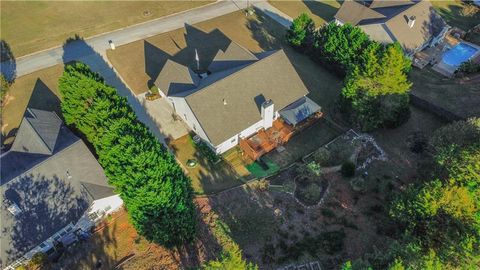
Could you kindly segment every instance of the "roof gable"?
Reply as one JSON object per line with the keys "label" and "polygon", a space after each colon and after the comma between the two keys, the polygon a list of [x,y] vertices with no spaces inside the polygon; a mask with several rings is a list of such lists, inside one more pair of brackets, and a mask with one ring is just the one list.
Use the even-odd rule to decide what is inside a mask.
{"label": "roof gable", "polygon": [[[26,145],[29,135],[40,138],[47,148],[52,147],[51,154],[41,154],[30,151],[17,151],[13,148],[0,157],[1,168],[0,173],[0,231],[4,232],[0,245],[0,265],[10,263],[37,245],[68,224],[77,222],[79,218],[89,207],[93,201],[99,199],[115,195],[100,165],[85,144],[68,129],[54,113],[29,109],[24,119],[25,126],[18,129],[24,134],[16,138],[17,146]],[[12,202],[16,204],[21,211],[18,216],[14,216],[6,209]],[[39,143],[37,138],[30,140]],[[25,141],[19,144],[17,140]],[[58,122],[60,126],[56,131]]]}
{"label": "roof gable", "polygon": [[[442,19],[440,19],[433,9],[430,2],[423,0],[413,5],[409,8],[401,12],[389,20],[386,25],[394,37],[398,41],[405,51],[411,51],[419,47],[429,40],[433,35],[437,35],[445,25]],[[415,22],[412,28],[408,25],[408,18],[413,16],[415,17]]]}
{"label": "roof gable", "polygon": [[342,5],[334,17],[338,20],[344,23],[348,23],[355,26],[364,20],[371,20],[384,19],[385,16],[373,10],[362,4],[355,1],[344,1]]}
{"label": "roof gable", "polygon": [[198,75],[193,72],[190,68],[168,59],[159,74],[154,84],[166,95],[174,95],[193,89],[198,84],[199,80]]}
{"label": "roof gable", "polygon": [[260,106],[263,101],[271,99],[275,105],[275,110],[279,110],[308,94],[308,90],[285,54],[281,49],[262,59],[238,69],[229,75],[206,86],[185,97],[187,102],[213,145],[217,145],[223,142],[261,120]]}
{"label": "roof gable", "polygon": [[217,53],[212,62],[209,66],[208,70],[213,73],[228,69],[249,63],[250,62],[258,60],[256,56],[249,51],[238,44],[232,41],[225,50],[220,49]]}
{"label": "roof gable", "polygon": [[53,153],[57,140],[62,122],[54,112],[50,112],[33,109],[27,109],[27,114],[23,119],[18,131],[14,142],[11,148],[11,151],[39,154],[51,155]]}
{"label": "roof gable", "polygon": [[[430,2],[426,0],[415,1],[403,0],[388,1],[375,0],[370,3],[366,2],[364,4],[354,1],[345,1],[340,9],[334,17],[345,23],[349,23],[360,26],[372,39],[381,42],[398,41],[406,53],[421,46],[426,42],[434,35],[438,34],[445,25],[444,21],[436,14],[432,7]],[[414,17],[415,21],[412,28],[408,25],[409,19]]]}

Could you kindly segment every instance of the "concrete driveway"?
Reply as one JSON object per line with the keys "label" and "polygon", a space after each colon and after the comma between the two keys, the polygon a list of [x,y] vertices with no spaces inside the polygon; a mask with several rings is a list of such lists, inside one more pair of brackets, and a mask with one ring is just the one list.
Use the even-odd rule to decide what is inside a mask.
{"label": "concrete driveway", "polygon": [[146,112],[149,117],[156,125],[164,136],[172,139],[176,139],[188,134],[189,130],[188,126],[178,117],[175,120],[173,109],[167,101],[163,98],[158,99],[151,101],[146,100],[144,94],[140,94],[136,96],[139,101],[144,107]]}

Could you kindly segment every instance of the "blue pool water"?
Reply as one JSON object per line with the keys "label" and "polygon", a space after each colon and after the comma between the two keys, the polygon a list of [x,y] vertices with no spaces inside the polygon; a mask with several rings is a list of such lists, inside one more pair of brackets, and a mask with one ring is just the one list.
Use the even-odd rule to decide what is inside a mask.
{"label": "blue pool water", "polygon": [[469,60],[478,50],[478,49],[469,45],[465,43],[459,43],[454,47],[443,54],[442,61],[447,64],[456,67],[460,66],[460,64],[464,62]]}

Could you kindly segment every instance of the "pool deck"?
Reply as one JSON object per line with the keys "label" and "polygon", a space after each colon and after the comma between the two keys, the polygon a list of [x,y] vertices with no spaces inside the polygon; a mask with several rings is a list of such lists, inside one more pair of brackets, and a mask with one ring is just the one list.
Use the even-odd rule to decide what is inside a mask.
{"label": "pool deck", "polygon": [[480,48],[479,46],[463,40],[456,35],[451,32],[446,35],[446,36],[442,42],[434,47],[428,48],[414,55],[413,65],[421,69],[428,65],[428,64],[432,65],[432,69],[446,77],[452,78],[454,74],[458,67],[453,66],[447,64],[442,61],[443,54],[460,43],[464,43],[469,45],[477,49],[477,52],[468,59],[476,62],[480,62]]}

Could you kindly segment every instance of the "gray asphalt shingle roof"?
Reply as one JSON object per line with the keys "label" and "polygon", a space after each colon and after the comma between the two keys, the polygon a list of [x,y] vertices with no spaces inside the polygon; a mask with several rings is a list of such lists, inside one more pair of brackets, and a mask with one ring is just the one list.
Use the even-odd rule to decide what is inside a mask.
{"label": "gray asphalt shingle roof", "polygon": [[[36,140],[44,140],[47,145],[54,146],[50,153],[34,153],[26,151],[17,151],[13,149],[1,156],[0,215],[0,230],[1,234],[0,249],[1,266],[4,267],[48,238],[62,228],[71,223],[76,223],[80,217],[89,207],[93,200],[115,195],[112,187],[108,185],[106,176],[97,161],[84,143],[69,130],[53,112],[30,110],[33,114],[27,113],[22,122],[18,131],[23,137],[14,139],[18,145],[27,145]],[[13,216],[7,209],[13,202],[23,211],[17,216]],[[34,126],[34,132],[23,130]],[[27,134],[38,138],[28,139]],[[59,121],[60,126],[53,124]],[[28,122],[33,125],[23,125]]]}
{"label": "gray asphalt shingle roof", "polygon": [[216,146],[261,120],[260,106],[262,102],[269,99],[273,101],[275,110],[279,110],[308,94],[308,90],[299,76],[283,50],[279,50],[270,54],[264,54],[264,58],[239,68],[227,76],[207,85],[187,96],[186,100],[212,144]]}
{"label": "gray asphalt shingle roof", "polygon": [[[361,1],[345,1],[334,17],[343,22],[358,26],[364,30],[371,38],[380,42],[398,41],[404,50],[408,52],[412,51],[424,44],[433,36],[438,35],[446,24],[435,12],[430,2],[425,0],[417,1],[401,0],[389,1],[373,0],[370,5],[361,3]],[[416,18],[413,27],[408,26],[409,18]],[[378,27],[373,26],[378,25]]]}

